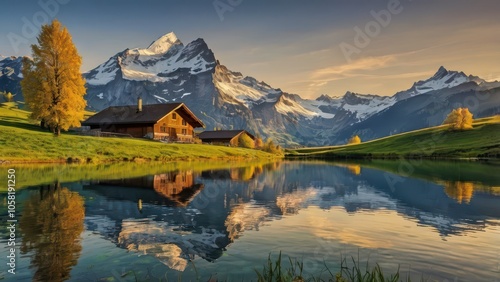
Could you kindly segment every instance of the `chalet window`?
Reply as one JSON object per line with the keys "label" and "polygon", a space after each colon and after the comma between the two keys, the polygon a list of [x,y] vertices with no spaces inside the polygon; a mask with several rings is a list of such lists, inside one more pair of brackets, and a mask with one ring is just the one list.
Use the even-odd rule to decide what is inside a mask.
{"label": "chalet window", "polygon": [[185,135],[187,134],[187,129],[182,129],[182,134]]}
{"label": "chalet window", "polygon": [[167,128],[163,126],[161,127],[160,128],[160,132],[164,133],[167,132],[166,129]]}
{"label": "chalet window", "polygon": [[175,120],[177,119],[177,114],[175,113],[172,114],[172,119]]}
{"label": "chalet window", "polygon": [[186,120],[182,120],[182,125],[184,126],[188,125],[187,124]]}

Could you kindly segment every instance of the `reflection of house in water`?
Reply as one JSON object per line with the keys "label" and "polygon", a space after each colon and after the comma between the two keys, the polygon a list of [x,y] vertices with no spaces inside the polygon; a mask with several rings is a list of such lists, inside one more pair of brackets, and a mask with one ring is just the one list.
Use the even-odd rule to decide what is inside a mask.
{"label": "reflection of house in water", "polygon": [[194,179],[192,171],[186,171],[188,172],[176,173],[168,173],[156,175],[154,176],[153,185],[154,190],[161,195],[172,200],[182,206],[186,206],[201,190],[203,188],[203,184],[194,184]]}
{"label": "reflection of house in water", "polygon": [[[122,187],[127,190],[119,190],[99,189],[98,192],[107,196],[119,199],[126,198],[133,201],[138,201],[140,198],[142,203],[148,202],[179,206],[186,206],[203,188],[203,184],[194,184],[194,176],[192,171],[186,171],[184,172],[173,172],[136,178],[112,180],[107,180],[99,181],[98,185],[107,186],[115,186]],[[153,191],[157,193],[150,193]]]}

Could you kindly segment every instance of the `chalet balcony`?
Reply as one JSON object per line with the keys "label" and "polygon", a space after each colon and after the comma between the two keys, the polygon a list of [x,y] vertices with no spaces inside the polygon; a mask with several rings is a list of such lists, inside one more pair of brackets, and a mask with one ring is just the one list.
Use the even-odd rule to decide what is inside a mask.
{"label": "chalet balcony", "polygon": [[166,142],[190,143],[194,142],[193,135],[189,134],[175,134],[175,136],[172,135],[168,133],[155,133],[154,138],[156,140],[158,140]]}

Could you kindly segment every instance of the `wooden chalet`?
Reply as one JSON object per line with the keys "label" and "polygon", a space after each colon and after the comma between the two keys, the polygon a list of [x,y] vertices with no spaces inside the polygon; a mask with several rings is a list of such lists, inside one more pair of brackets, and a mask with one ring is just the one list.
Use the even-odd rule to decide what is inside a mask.
{"label": "wooden chalet", "polygon": [[253,140],[255,140],[255,136],[244,130],[219,130],[215,131],[204,131],[197,136],[201,139],[203,143],[216,144],[221,145],[238,146],[238,138],[243,134],[247,135]]}
{"label": "wooden chalet", "polygon": [[115,106],[109,107],[87,119],[81,124],[84,126],[89,126],[91,130],[129,135],[133,137],[144,137],[154,139],[183,142],[193,142],[193,128],[205,127],[202,121],[195,116],[183,103],[152,104],[148,105],[142,105],[142,99],[138,98],[138,105],[130,106]]}

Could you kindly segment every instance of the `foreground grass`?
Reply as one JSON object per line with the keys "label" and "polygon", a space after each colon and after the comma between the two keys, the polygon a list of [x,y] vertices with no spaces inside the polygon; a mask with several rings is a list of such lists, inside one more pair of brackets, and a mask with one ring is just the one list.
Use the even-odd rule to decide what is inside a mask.
{"label": "foreground grass", "polygon": [[63,134],[58,137],[31,124],[28,118],[29,112],[17,109],[15,103],[2,103],[0,107],[0,162],[21,163],[64,162],[68,161],[90,163],[105,163],[121,161],[133,161],[137,162],[150,161],[157,161],[161,162],[170,161],[207,160],[222,160],[265,159],[281,157],[257,150],[198,144],[167,144],[150,140],[127,138],[101,138],[71,134]]}
{"label": "foreground grass", "polygon": [[323,272],[307,277],[304,273],[304,264],[296,259],[288,258],[289,266],[285,267],[280,251],[278,258],[274,261],[272,260],[270,254],[266,263],[261,270],[256,270],[258,281],[261,282],[275,281],[280,282],[295,282],[308,281],[321,282],[325,281],[346,282],[388,282],[411,281],[409,277],[401,280],[399,270],[393,274],[386,274],[378,264],[371,268],[368,265],[368,261],[364,269],[361,265],[359,261],[352,258],[352,263],[348,262],[346,258],[341,258],[341,265],[339,271],[333,272],[325,263]]}
{"label": "foreground grass", "polygon": [[407,158],[500,158],[500,115],[488,118],[478,119],[474,121],[473,130],[459,131],[450,131],[448,126],[440,126],[404,133],[354,145],[308,148],[292,150],[287,151],[287,157],[343,158],[398,158],[402,157]]}

